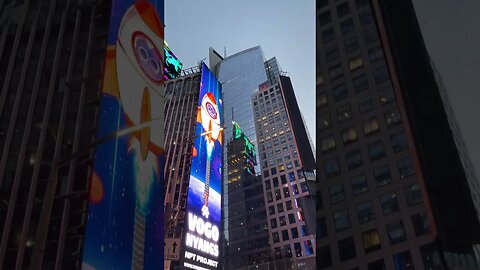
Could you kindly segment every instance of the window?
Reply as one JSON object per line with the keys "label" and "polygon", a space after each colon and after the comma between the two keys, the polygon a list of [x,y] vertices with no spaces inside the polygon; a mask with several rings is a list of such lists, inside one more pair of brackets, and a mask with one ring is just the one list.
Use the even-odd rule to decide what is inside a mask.
{"label": "window", "polygon": [[265,182],[266,190],[270,190],[271,188],[271,184],[270,180],[266,180]]}
{"label": "window", "polygon": [[284,229],[286,230],[282,230],[282,235],[283,241],[289,240],[288,230]]}
{"label": "window", "polygon": [[362,233],[362,238],[365,251],[367,253],[373,252],[373,251],[381,249],[380,237],[379,236],[378,231],[374,229],[366,232]]}
{"label": "window", "polygon": [[[411,256],[409,251],[408,250],[394,255],[393,258],[393,259],[395,263],[395,270],[415,270]],[[432,268],[425,268],[428,269],[434,269]]]}
{"label": "window", "polygon": [[382,141],[376,141],[376,142],[368,144],[368,149],[370,160],[373,161],[380,159],[384,157],[385,157],[385,153],[384,146]]}
{"label": "window", "polygon": [[348,228],[350,227],[350,221],[347,209],[345,209],[334,213],[334,220],[335,228],[337,232]]}
{"label": "window", "polygon": [[381,259],[376,261],[375,261],[368,264],[368,270],[386,270],[386,267],[383,259]]}
{"label": "window", "polygon": [[289,188],[287,187],[285,187],[283,188],[284,198],[286,198],[290,197],[290,195]]}
{"label": "window", "polygon": [[345,261],[356,257],[356,252],[355,245],[354,241],[352,237],[349,237],[338,242],[338,244],[340,259],[341,261]]}
{"label": "window", "polygon": [[285,171],[285,166],[284,165],[280,165],[278,166],[279,172],[281,172]]}
{"label": "window", "polygon": [[292,256],[292,251],[290,245],[288,244],[289,245],[285,245],[284,248],[285,253],[286,257],[291,258]]}
{"label": "window", "polygon": [[326,11],[324,12],[319,15],[319,25],[322,27],[330,23],[331,21],[331,15],[329,11]]}
{"label": "window", "polygon": [[275,214],[275,207],[273,206],[269,206],[269,214],[271,215]]}
{"label": "window", "polygon": [[280,178],[281,178],[281,182],[282,184],[286,184],[287,183],[286,176],[285,175],[281,175]]}
{"label": "window", "polygon": [[399,208],[396,194],[394,193],[389,193],[391,194],[386,194],[380,197],[381,201],[382,211],[384,215],[399,211]]}
{"label": "window", "polygon": [[341,65],[337,65],[333,67],[329,70],[330,77],[332,81],[339,78],[343,76],[343,69]]}
{"label": "window", "polygon": [[368,187],[365,175],[360,175],[353,177],[351,180],[352,186],[352,190],[354,195],[358,195],[367,191],[368,191]]}
{"label": "window", "polygon": [[280,200],[281,198],[281,194],[280,190],[276,189],[278,190],[275,190],[275,198],[276,200]]}
{"label": "window", "polygon": [[316,234],[318,238],[319,239],[326,238],[324,237],[328,236],[327,228],[326,223],[326,218],[324,217],[319,217],[321,218],[317,218],[317,220],[316,225],[317,223],[316,230]]}
{"label": "window", "polygon": [[345,200],[345,198],[344,187],[342,183],[335,183],[330,186],[329,189],[330,202],[333,204]]}
{"label": "window", "polygon": [[361,56],[349,60],[349,65],[350,71],[354,71],[362,67],[363,65],[363,60]]}
{"label": "window", "polygon": [[358,41],[356,37],[350,37],[352,38],[345,39],[344,43],[345,47],[345,51],[348,53],[352,52],[358,49],[359,47]]}
{"label": "window", "polygon": [[398,221],[393,222],[386,225],[390,244],[393,245],[404,241],[407,239],[406,238],[402,220],[398,220]]}
{"label": "window", "polygon": [[301,189],[303,193],[308,192],[309,190],[308,186],[306,182],[301,182],[300,185],[301,185]]}
{"label": "window", "polygon": [[277,172],[276,168],[274,167],[275,168],[271,168],[271,175],[275,175]]}
{"label": "window", "polygon": [[[316,83],[317,87],[322,86],[324,83],[324,78],[322,74],[317,74],[316,81]],[[318,66],[321,65],[317,62],[317,67]],[[317,56],[317,60],[318,61],[318,57]]]}
{"label": "window", "polygon": [[373,110],[374,108],[373,100],[372,99],[370,95],[369,95],[360,99],[358,103],[359,111],[361,114],[369,112]]}
{"label": "window", "polygon": [[279,178],[275,177],[271,180],[273,180],[274,187],[278,187],[279,183],[278,179]]}
{"label": "window", "polygon": [[352,19],[351,18],[344,21],[340,24],[341,31],[343,35],[345,35],[354,31],[354,24]]}
{"label": "window", "polygon": [[381,47],[374,47],[376,48],[371,49],[368,51],[369,57],[370,62],[373,63],[377,62],[381,60],[383,60],[383,51]]}
{"label": "window", "polygon": [[408,205],[411,206],[422,203],[422,196],[421,191],[418,185],[419,184],[415,184],[405,187],[405,194],[407,201]]}
{"label": "window", "polygon": [[388,184],[392,182],[392,179],[389,167],[388,165],[385,165],[374,169],[374,175],[376,182],[377,187],[380,187]]}
{"label": "window", "polygon": [[325,107],[328,103],[327,97],[325,92],[323,92],[318,94],[317,95],[317,105],[320,109],[321,108]]}
{"label": "window", "polygon": [[357,93],[365,90],[369,88],[369,85],[367,76],[364,74],[353,78],[352,83],[353,83],[354,91]]}
{"label": "window", "polygon": [[401,178],[404,179],[410,176],[415,175],[415,170],[412,159],[410,157],[406,157],[402,159],[398,161],[397,160],[397,165],[399,172]]}
{"label": "window", "polygon": [[352,113],[350,104],[346,104],[337,108],[337,116],[339,123],[342,123],[352,118]]}
{"label": "window", "polygon": [[295,184],[293,186],[292,184],[293,192],[296,196],[297,195],[299,194],[298,186]]}
{"label": "window", "polygon": [[319,130],[322,131],[330,127],[331,126],[331,122],[330,115],[327,113],[320,115],[319,116],[317,119],[317,125]]}
{"label": "window", "polygon": [[376,84],[380,84],[388,80],[389,78],[389,76],[388,71],[386,66],[381,66],[381,67],[374,69],[373,73]]}
{"label": "window", "polygon": [[292,210],[292,201],[288,200],[290,201],[287,201],[285,202],[287,211],[290,210]]}
{"label": "window", "polygon": [[291,228],[292,239],[295,239],[299,237],[298,230],[295,226],[294,228]]}
{"label": "window", "polygon": [[348,93],[347,88],[345,84],[342,84],[334,88],[333,89],[333,94],[335,102],[337,102],[347,97],[348,95]]}
{"label": "window", "polygon": [[335,33],[333,28],[329,28],[329,29],[323,31],[322,33],[322,37],[323,43],[328,43],[334,40],[335,38]]}
{"label": "window", "polygon": [[340,170],[339,163],[337,159],[332,159],[324,162],[324,168],[326,177],[329,178],[336,176],[340,174]]}
{"label": "window", "polygon": [[330,63],[338,59],[339,59],[340,56],[339,51],[337,47],[335,47],[328,49],[326,52],[326,57],[327,63]]}
{"label": "window", "polygon": [[291,212],[288,216],[290,225],[291,224],[294,224],[295,222],[295,215],[292,213]]}
{"label": "window", "polygon": [[276,243],[280,241],[278,232],[273,232],[272,235],[273,242]]}
{"label": "window", "polygon": [[391,142],[392,148],[394,152],[399,152],[408,148],[408,143],[407,138],[405,132],[400,132],[391,136]]}
{"label": "window", "polygon": [[378,40],[378,34],[376,28],[371,28],[365,31],[364,30],[364,35],[366,43],[369,44],[374,42]]}
{"label": "window", "polygon": [[374,117],[369,119],[364,122],[364,132],[366,136],[369,136],[378,133],[379,129],[379,124],[376,118]]}
{"label": "window", "polygon": [[342,131],[342,138],[343,142],[345,145],[356,141],[357,139],[357,134],[355,129],[352,125],[352,127],[347,128],[343,130]]}
{"label": "window", "polygon": [[320,0],[316,2],[317,4],[317,10],[322,8],[328,5],[328,0]]}
{"label": "window", "polygon": [[344,16],[348,14],[349,12],[350,14],[350,8],[348,2],[344,2],[346,3],[341,4],[336,8],[337,10],[337,14],[339,18]]}
{"label": "window", "polygon": [[374,18],[371,9],[366,9],[366,10],[360,13],[359,12],[360,23],[363,25],[367,25],[373,22],[374,20]]}
{"label": "window", "polygon": [[269,176],[269,172],[270,171],[266,170],[264,172],[264,177],[268,177]]}
{"label": "window", "polygon": [[271,226],[272,229],[277,227],[277,222],[276,218],[274,218],[270,220]]}
{"label": "window", "polygon": [[279,219],[280,226],[285,226],[287,224],[285,216],[280,216]]}
{"label": "window", "polygon": [[[318,269],[324,269],[330,267],[332,264],[331,252],[329,244],[325,246],[321,247],[318,248],[317,255],[315,256],[318,256],[317,261],[316,259]],[[297,250],[297,244],[299,244],[298,245],[300,249],[300,255],[301,253],[301,248],[299,243],[297,243],[295,243],[295,250]],[[301,257],[299,256],[298,256],[298,252],[296,257]]]}
{"label": "window", "polygon": [[393,110],[386,113],[385,114],[385,120],[388,127],[392,127],[396,126],[401,123],[402,120],[400,114],[397,110]]}
{"label": "window", "polygon": [[296,254],[297,257],[301,257],[303,255],[300,243],[295,243],[294,246]]}
{"label": "window", "polygon": [[273,202],[273,197],[271,192],[267,192],[267,198],[268,202]]}
{"label": "window", "polygon": [[375,219],[374,213],[372,208],[372,204],[371,201],[367,201],[357,205],[356,209],[357,211],[357,216],[360,224],[362,224]]}
{"label": "window", "polygon": [[412,217],[412,222],[414,227],[415,233],[416,236],[420,236],[426,234],[430,232],[429,228],[428,219],[427,215],[424,213],[420,213],[413,216]]}
{"label": "window", "polygon": [[387,86],[389,87],[384,88],[379,91],[379,95],[380,101],[382,105],[388,104],[395,100],[395,96],[393,90],[391,86]]}
{"label": "window", "polygon": [[360,150],[357,149],[357,150],[350,151],[346,153],[346,160],[347,166],[349,170],[353,170],[354,169],[362,166],[363,164],[363,162]]}

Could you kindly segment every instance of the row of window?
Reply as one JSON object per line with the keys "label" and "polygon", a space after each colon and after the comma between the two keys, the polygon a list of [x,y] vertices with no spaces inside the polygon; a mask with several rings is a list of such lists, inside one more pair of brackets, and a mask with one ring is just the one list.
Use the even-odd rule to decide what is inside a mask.
{"label": "row of window", "polygon": [[[275,247],[275,257],[277,258],[288,257],[292,257],[292,253],[291,248],[289,244],[288,244],[283,247],[283,250],[282,247]],[[307,240],[303,242],[307,257],[308,256],[315,254],[314,253],[313,245],[311,240]],[[300,257],[304,256],[301,246],[300,242],[298,242],[293,244],[294,246],[295,253],[296,257]]]}
{"label": "row of window", "polygon": [[[274,201],[278,201],[282,199],[282,193],[280,189],[275,189],[273,193],[269,191],[267,193],[267,201],[270,203]],[[305,182],[301,182],[300,185],[300,191],[297,184],[292,184],[293,195],[297,195],[301,193],[305,193],[309,191],[308,184]],[[290,190],[288,186],[287,187],[283,187],[283,198],[286,199],[290,197]],[[267,190],[270,190],[270,185],[269,183],[266,187]],[[282,211],[280,211],[280,207],[279,205],[278,210],[279,213],[283,212],[283,208],[282,206]]]}

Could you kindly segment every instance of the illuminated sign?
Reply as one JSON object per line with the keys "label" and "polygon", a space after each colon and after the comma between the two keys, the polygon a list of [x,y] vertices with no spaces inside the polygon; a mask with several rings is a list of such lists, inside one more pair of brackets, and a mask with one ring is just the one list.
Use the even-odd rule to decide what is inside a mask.
{"label": "illuminated sign", "polygon": [[179,77],[181,75],[182,65],[183,65],[171,50],[166,42],[164,42],[165,63],[164,70],[164,79],[165,81]]}
{"label": "illuminated sign", "polygon": [[89,204],[84,246],[84,255],[82,269],[163,269],[163,229],[164,219],[163,212],[164,120],[164,54],[163,9],[164,1],[130,0],[113,0],[112,9],[105,63],[97,138],[102,138],[121,130],[131,130],[97,146],[89,197]]}
{"label": "illuminated sign", "polygon": [[238,139],[242,138],[243,139],[245,144],[245,148],[243,152],[245,158],[246,166],[246,172],[252,175],[255,175],[256,155],[256,152],[255,147],[250,141],[248,138],[243,132],[240,127],[238,123],[232,121],[233,131],[233,135],[234,139]]}
{"label": "illuminated sign", "polygon": [[221,269],[219,265],[221,212],[221,193],[222,163],[223,117],[221,93],[221,85],[206,65],[202,62],[202,69],[199,100],[197,110],[197,120],[193,145],[191,169],[187,199],[185,230],[181,263],[182,269]]}

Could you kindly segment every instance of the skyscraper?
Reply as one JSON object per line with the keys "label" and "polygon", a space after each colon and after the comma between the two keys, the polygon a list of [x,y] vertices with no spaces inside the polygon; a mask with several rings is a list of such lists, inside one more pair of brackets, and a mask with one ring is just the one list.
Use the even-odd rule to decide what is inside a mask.
{"label": "skyscraper", "polygon": [[319,180],[317,195],[317,269],[478,269],[478,259],[475,255],[480,241],[480,224],[478,218],[478,182],[473,178],[444,94],[425,47],[411,1],[362,0],[338,1],[317,1],[317,173]]}
{"label": "skyscraper", "polygon": [[267,213],[269,234],[271,251],[276,259],[291,258],[290,265],[284,265],[276,269],[315,269],[315,186],[315,160],[304,124],[300,115],[300,110],[296,100],[293,88],[289,77],[279,75],[273,84],[265,84],[252,96],[261,169],[264,191],[264,197]]}

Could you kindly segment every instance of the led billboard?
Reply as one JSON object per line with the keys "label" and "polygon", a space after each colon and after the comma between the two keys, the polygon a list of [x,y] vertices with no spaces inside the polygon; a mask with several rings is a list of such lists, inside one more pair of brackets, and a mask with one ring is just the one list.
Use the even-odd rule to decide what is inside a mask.
{"label": "led billboard", "polygon": [[248,138],[243,132],[240,127],[238,123],[232,121],[233,131],[233,138],[236,139],[243,139],[245,144],[245,148],[243,152],[245,159],[246,172],[252,175],[255,175],[256,155],[255,145],[252,144]]}
{"label": "led billboard", "polygon": [[164,70],[164,80],[166,81],[170,79],[176,78],[180,76],[183,64],[182,63],[175,55],[171,50],[166,42],[164,42],[165,63]]}
{"label": "led billboard", "polygon": [[88,214],[84,246],[84,255],[82,269],[163,269],[163,229],[164,219],[163,212],[164,116],[164,90],[163,81],[164,51],[163,12],[164,0],[113,0],[107,44],[97,138],[101,139],[117,133],[115,138],[95,146],[95,160],[90,188]]}
{"label": "led billboard", "polygon": [[222,168],[223,115],[221,93],[221,85],[206,65],[202,62],[202,69],[199,99],[197,110],[197,120],[193,145],[191,169],[187,199],[186,216],[181,263],[182,269],[220,269],[219,261],[221,226],[221,190]]}

